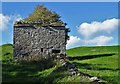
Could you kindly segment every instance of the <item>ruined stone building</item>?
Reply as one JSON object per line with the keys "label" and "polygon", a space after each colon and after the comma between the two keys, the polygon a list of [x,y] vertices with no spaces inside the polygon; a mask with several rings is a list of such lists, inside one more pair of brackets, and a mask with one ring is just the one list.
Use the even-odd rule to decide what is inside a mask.
{"label": "ruined stone building", "polygon": [[49,57],[50,59],[50,54],[53,53],[60,53],[65,54],[66,46],[66,41],[67,43],[69,29],[67,28],[65,28],[65,24],[61,23],[53,26],[53,25],[37,27],[33,25],[35,24],[39,24],[39,22],[29,22],[19,21],[14,24],[14,38],[13,42],[14,46],[14,58],[18,60],[20,59],[29,60],[25,58],[33,59],[35,55],[35,57],[43,59],[42,58],[48,59]]}

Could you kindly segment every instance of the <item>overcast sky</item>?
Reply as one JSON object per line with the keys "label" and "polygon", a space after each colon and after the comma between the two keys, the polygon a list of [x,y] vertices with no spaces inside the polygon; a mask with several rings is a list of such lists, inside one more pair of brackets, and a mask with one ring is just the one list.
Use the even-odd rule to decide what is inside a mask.
{"label": "overcast sky", "polygon": [[104,3],[96,2],[97,3],[93,2],[87,3],[88,2],[82,3],[84,2],[70,3],[50,3],[30,2],[32,3],[25,2],[23,3],[3,3],[2,6],[2,13],[0,13],[0,30],[2,33],[2,43],[0,43],[0,44],[13,43],[13,25],[15,21],[29,16],[33,11],[38,4],[44,4],[47,8],[52,10],[61,15],[61,20],[62,20],[68,24],[67,27],[70,28],[71,32],[69,34],[70,38],[67,43],[67,48],[72,48],[82,46],[96,46],[117,45],[118,43],[118,4],[114,2],[108,3],[110,2],[102,2]]}

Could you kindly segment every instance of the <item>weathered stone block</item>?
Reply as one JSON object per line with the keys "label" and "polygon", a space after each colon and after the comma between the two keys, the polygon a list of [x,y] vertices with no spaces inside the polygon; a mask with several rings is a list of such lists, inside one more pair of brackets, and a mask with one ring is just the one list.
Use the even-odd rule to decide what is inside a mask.
{"label": "weathered stone block", "polygon": [[57,27],[59,28],[55,27],[47,27],[35,28],[32,26],[14,26],[14,58],[16,58],[18,60],[26,60],[30,59],[28,60],[33,60],[33,58],[38,59],[36,58],[41,59],[49,59],[51,57],[50,54],[52,51],[53,50],[60,50],[60,53],[65,53],[66,47],[66,42],[67,40],[65,39],[68,32],[66,32],[66,28],[64,27],[65,28]]}

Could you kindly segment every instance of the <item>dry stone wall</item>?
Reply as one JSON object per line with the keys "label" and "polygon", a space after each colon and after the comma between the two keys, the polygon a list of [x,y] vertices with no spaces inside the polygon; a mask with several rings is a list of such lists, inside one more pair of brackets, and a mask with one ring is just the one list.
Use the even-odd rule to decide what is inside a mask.
{"label": "dry stone wall", "polygon": [[51,52],[52,54],[52,50],[60,50],[60,54],[61,53],[65,54],[66,46],[66,42],[67,38],[66,40],[67,33],[64,27],[57,28],[51,27],[47,27],[35,28],[31,26],[20,27],[20,26],[18,27],[14,27],[14,57],[16,60],[20,60],[20,59],[24,60],[41,59],[49,59],[50,57]]}

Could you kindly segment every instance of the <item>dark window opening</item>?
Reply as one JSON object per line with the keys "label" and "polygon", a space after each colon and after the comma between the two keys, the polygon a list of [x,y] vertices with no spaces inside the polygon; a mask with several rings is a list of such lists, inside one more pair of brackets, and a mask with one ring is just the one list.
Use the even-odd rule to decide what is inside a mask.
{"label": "dark window opening", "polygon": [[51,30],[49,33],[52,34]]}
{"label": "dark window opening", "polygon": [[43,48],[41,48],[41,52],[43,52]]}
{"label": "dark window opening", "polygon": [[49,47],[52,48],[53,48],[53,46]]}
{"label": "dark window opening", "polygon": [[56,50],[54,49],[53,48],[52,53],[60,53],[60,50]]}

